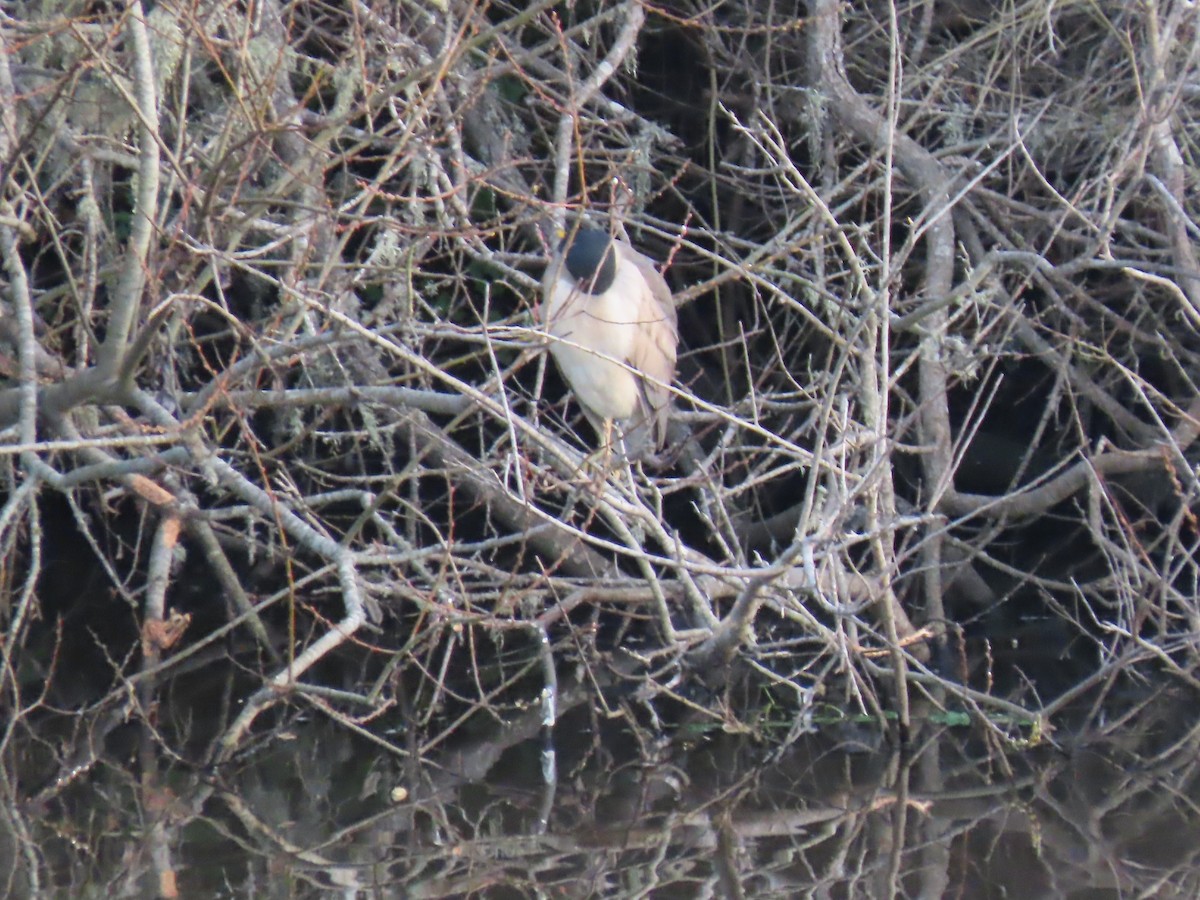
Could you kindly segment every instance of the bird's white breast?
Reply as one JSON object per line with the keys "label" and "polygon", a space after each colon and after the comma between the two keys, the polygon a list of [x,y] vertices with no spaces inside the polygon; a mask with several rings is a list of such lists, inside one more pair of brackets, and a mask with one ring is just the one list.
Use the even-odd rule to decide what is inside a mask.
{"label": "bird's white breast", "polygon": [[576,289],[573,280],[564,272],[558,275],[547,300],[546,317],[547,331],[557,339],[551,343],[550,350],[579,401],[602,419],[624,420],[633,415],[639,401],[638,378],[621,364],[630,359],[640,324],[636,321],[646,283],[631,266],[618,265],[615,280],[607,291],[595,296]]}

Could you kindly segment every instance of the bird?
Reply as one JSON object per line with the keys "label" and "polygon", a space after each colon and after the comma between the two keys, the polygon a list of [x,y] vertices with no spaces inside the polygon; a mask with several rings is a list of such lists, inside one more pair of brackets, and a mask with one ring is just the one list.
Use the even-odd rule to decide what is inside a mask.
{"label": "bird", "polygon": [[677,316],[670,288],[651,260],[626,242],[592,226],[580,223],[562,240],[556,256],[547,267],[542,283],[545,327],[551,337],[550,352],[589,421],[600,435],[605,453],[611,452],[613,425],[619,429],[628,460],[642,459],[659,450],[665,441],[678,346]]}

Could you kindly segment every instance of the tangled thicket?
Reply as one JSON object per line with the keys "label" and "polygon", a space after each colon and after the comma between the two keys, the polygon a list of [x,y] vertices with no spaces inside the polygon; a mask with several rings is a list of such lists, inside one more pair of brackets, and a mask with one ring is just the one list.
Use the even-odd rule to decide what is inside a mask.
{"label": "tangled thicket", "polygon": [[[1198,650],[1194,442],[1200,427],[1200,276],[1196,261],[1197,6],[1183,2],[810,2],[803,14],[776,2],[266,2],[26,3],[0,21],[0,249],[6,274],[0,317],[5,497],[0,514],[5,742],[64,712],[86,716],[91,739],[134,713],[149,717],[169,679],[202,670],[227,672],[232,685],[209,757],[222,759],[242,744],[261,712],[288,697],[370,731],[373,720],[402,716],[426,753],[473,715],[511,715],[539,693],[594,700],[612,683],[635,683],[640,701],[673,696],[726,727],[758,727],[758,711],[831,705],[909,716],[910,697],[964,705],[992,723],[1051,716],[1080,691],[1140,663],[1192,682]],[[598,478],[585,460],[596,440],[547,359],[536,313],[539,279],[557,228],[581,214],[623,224],[633,242],[663,265],[679,302],[681,342],[672,452],[660,464]],[[974,634],[1035,615],[1089,667],[1057,697],[1001,691]],[[49,792],[94,760],[86,746],[40,771]],[[78,659],[94,658],[110,683],[69,684]]]}

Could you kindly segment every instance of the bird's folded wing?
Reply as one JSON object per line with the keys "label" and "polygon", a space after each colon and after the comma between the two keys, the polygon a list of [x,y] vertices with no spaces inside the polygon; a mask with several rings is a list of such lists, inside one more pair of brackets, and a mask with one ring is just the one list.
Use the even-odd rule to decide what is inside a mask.
{"label": "bird's folded wing", "polygon": [[636,266],[646,284],[646,290],[638,300],[639,306],[636,319],[639,324],[638,333],[628,363],[644,375],[640,385],[646,407],[646,419],[650,422],[653,433],[652,438],[655,445],[661,445],[664,438],[671,395],[669,387],[674,378],[676,362],[676,349],[678,341],[676,311],[670,289],[663,277],[648,258],[623,242],[617,242],[615,246],[622,258]]}

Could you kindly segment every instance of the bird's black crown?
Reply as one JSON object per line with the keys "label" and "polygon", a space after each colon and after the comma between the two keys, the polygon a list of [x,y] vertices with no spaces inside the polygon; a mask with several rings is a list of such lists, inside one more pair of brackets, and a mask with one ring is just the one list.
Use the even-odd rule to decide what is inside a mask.
{"label": "bird's black crown", "polygon": [[573,236],[569,235],[564,241],[564,245],[569,244],[565,257],[566,268],[579,284],[580,289],[592,294],[600,294],[608,290],[615,280],[616,268],[615,250],[612,239],[605,232],[589,227],[580,227]]}

